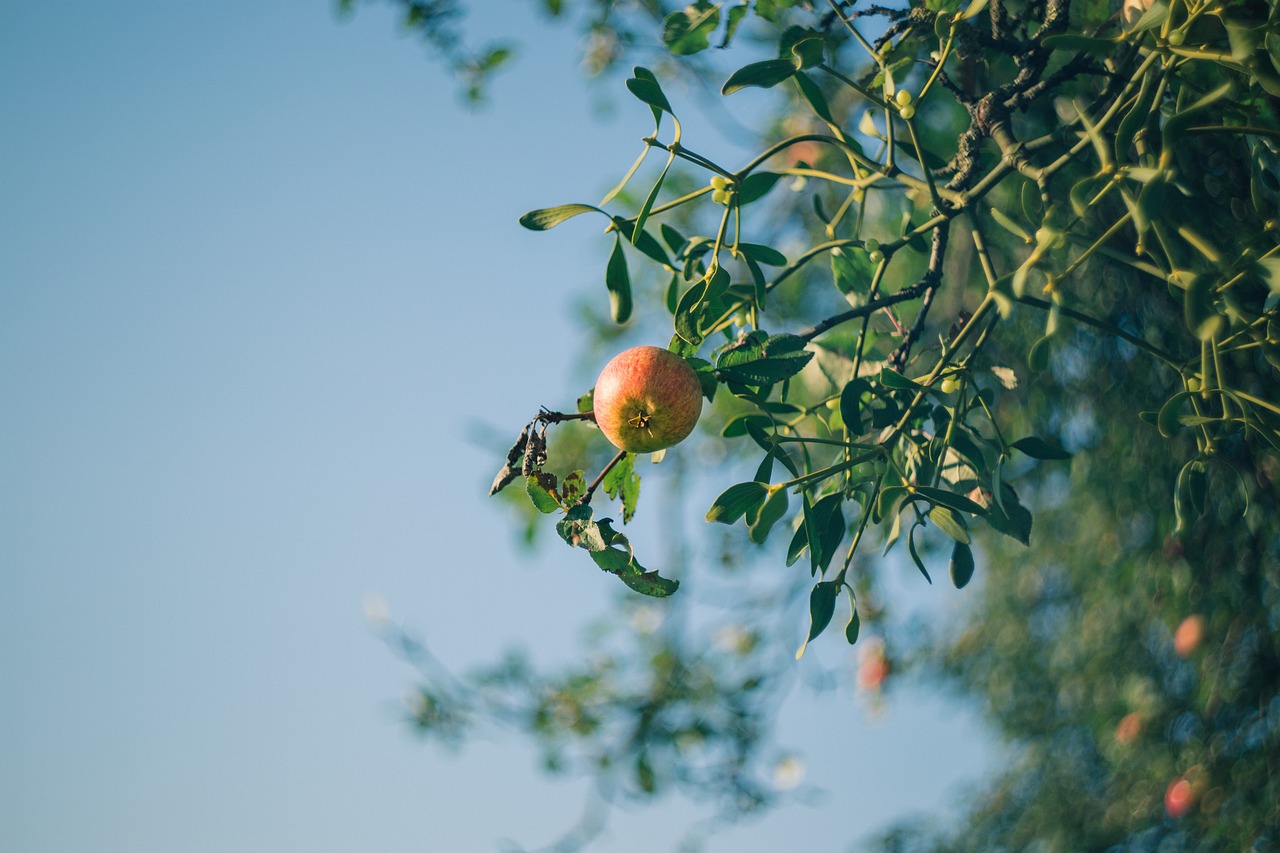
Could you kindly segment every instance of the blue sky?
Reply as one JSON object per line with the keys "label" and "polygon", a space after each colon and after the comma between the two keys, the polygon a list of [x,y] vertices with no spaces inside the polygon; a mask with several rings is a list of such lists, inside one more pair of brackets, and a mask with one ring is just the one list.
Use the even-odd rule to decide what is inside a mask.
{"label": "blue sky", "polygon": [[[549,842],[577,816],[585,783],[545,779],[518,738],[494,733],[453,756],[410,736],[399,715],[412,675],[370,632],[361,603],[375,592],[448,663],[463,668],[519,643],[545,664],[574,660],[583,626],[606,609],[618,586],[556,550],[522,552],[501,507],[483,498],[498,457],[475,441],[475,423],[514,430],[541,404],[566,405],[599,368],[581,363],[574,300],[598,292],[606,244],[572,225],[546,236],[521,230],[515,219],[531,207],[598,198],[629,163],[648,127],[647,109],[631,110],[619,82],[584,83],[577,70],[577,36],[537,22],[525,3],[479,2],[471,21],[495,20],[526,39],[516,71],[500,78],[485,111],[461,109],[454,84],[379,7],[339,22],[328,0],[197,3],[0,3],[0,684],[0,849],[19,851],[481,851]],[[968,711],[909,687],[875,720],[846,691],[822,698],[800,692],[785,708],[782,738],[806,756],[809,783],[827,791],[817,806],[796,805],[711,840],[708,850],[841,849],[898,816],[944,806],[993,763],[991,745]],[[666,850],[703,811],[666,799],[649,812],[619,812],[595,850]],[[538,579],[556,573],[573,594],[534,598]],[[553,346],[532,341],[512,324],[517,312]],[[607,120],[592,107],[617,95],[620,105]],[[832,644],[816,653],[830,665],[848,653]]]}

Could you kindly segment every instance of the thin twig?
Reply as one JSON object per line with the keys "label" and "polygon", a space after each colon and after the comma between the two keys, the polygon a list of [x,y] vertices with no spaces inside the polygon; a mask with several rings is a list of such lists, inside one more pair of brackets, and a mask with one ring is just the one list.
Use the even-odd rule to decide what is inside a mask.
{"label": "thin twig", "polygon": [[627,451],[619,451],[603,469],[586,490],[579,502],[580,506],[589,504],[595,491],[609,472],[627,455]]}

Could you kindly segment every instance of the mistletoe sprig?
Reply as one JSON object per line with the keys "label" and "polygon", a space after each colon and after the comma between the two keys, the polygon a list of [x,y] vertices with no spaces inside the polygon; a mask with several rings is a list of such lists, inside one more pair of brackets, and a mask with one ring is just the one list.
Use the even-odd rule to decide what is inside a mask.
{"label": "mistletoe sprig", "polygon": [[[1069,460],[1070,454],[1051,438],[1033,435],[1010,440],[999,401],[1019,392],[1018,374],[996,357],[1001,322],[1041,314],[1045,333],[1025,356],[1032,372],[1049,370],[1068,323],[1114,339],[1161,366],[1153,381],[1169,385],[1163,406],[1145,416],[1167,437],[1189,429],[1196,449],[1172,488],[1180,520],[1204,508],[1211,466],[1231,467],[1217,450],[1229,441],[1260,441],[1280,451],[1280,408],[1271,392],[1233,382],[1232,360],[1259,357],[1280,368],[1280,228],[1277,224],[1280,68],[1275,11],[1247,4],[1156,0],[1131,19],[1086,20],[1072,31],[1069,0],[1008,6],[1001,0],[888,10],[832,1],[783,33],[776,55],[732,72],[721,91],[788,86],[811,127],[774,143],[735,169],[686,146],[674,109],[653,71],[638,67],[625,85],[653,113],[654,129],[634,166],[600,205],[573,204],[530,212],[520,222],[541,231],[586,212],[603,215],[615,242],[604,277],[615,321],[627,322],[634,306],[626,247],[636,250],[669,275],[666,303],[672,315],[671,350],[694,361],[735,399],[739,412],[723,428],[724,439],[749,438],[764,455],[753,478],[724,489],[707,514],[708,521],[746,524],[750,540],[761,543],[790,515],[789,566],[808,553],[812,588],[808,642],[826,630],[841,590],[849,597],[848,641],[858,638],[855,555],[875,528],[886,552],[902,539],[923,576],[931,581],[923,532],[936,527],[950,544],[950,579],[963,588],[975,573],[971,527],[980,522],[1026,544],[1033,520],[1011,483],[1036,460]],[[1157,300],[1174,300],[1185,315],[1185,332],[1158,340],[1131,321],[1108,316],[1105,290],[1091,280],[1103,261]],[[748,8],[701,2],[669,16],[663,35],[677,54],[697,53],[723,24],[723,45],[732,38]],[[776,187],[801,185],[813,204],[813,242],[791,259],[771,246],[769,205]],[[779,295],[818,285],[824,278],[849,306],[787,333],[764,330],[766,312]],[[1228,144],[1239,156],[1231,181],[1248,188],[1247,199],[1186,182],[1182,162]],[[634,216],[605,211],[654,149],[666,153],[666,162]],[[559,492],[538,480],[534,505],[580,513],[567,477]],[[706,186],[662,200],[676,162],[707,177]],[[957,137],[931,137],[931,125],[957,109],[968,121]],[[684,234],[692,210],[712,211],[712,234]],[[869,14],[887,17],[888,28],[872,41],[860,29]],[[1013,237],[1015,249],[1002,251],[989,238],[995,228]],[[932,315],[945,291],[956,310],[942,320]],[[756,14],[777,15],[791,3],[774,3]],[[1220,221],[1203,217],[1205,209],[1228,214]],[[674,131],[659,139],[667,116]]]}

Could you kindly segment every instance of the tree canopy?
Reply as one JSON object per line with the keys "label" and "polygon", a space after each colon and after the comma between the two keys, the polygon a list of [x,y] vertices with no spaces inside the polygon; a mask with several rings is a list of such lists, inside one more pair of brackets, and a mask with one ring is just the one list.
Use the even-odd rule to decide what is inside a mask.
{"label": "tree canopy", "polygon": [[[610,796],[646,797],[669,786],[712,797],[727,817],[769,805],[758,757],[792,666],[810,642],[877,643],[867,655],[865,682],[879,689],[893,666],[916,666],[984,700],[988,718],[1017,749],[1015,761],[974,802],[962,826],[902,826],[881,840],[885,849],[1270,849],[1280,825],[1280,545],[1275,484],[1280,464],[1280,14],[1265,1],[932,0],[892,6],[840,2],[572,4],[546,1],[546,10],[584,23],[596,71],[660,43],[669,58],[634,67],[617,89],[631,99],[644,150],[601,202],[562,199],[519,220],[539,232],[580,216],[596,218],[612,246],[598,293],[616,325],[656,333],[637,306],[654,306],[669,318],[662,342],[696,369],[709,407],[695,439],[757,466],[751,480],[721,483],[705,518],[736,529],[721,545],[735,569],[731,623],[705,625],[680,600],[720,568],[657,563],[631,546],[624,524],[644,505],[635,454],[613,452],[591,427],[591,389],[564,411],[538,411],[520,433],[494,483],[532,525],[544,514],[566,544],[631,590],[620,606],[637,613],[657,596],[668,614],[662,631],[634,632],[560,676],[538,673],[520,656],[457,682],[406,636],[394,638],[424,669],[417,725],[459,739],[473,719],[496,716],[526,729],[543,747],[548,766],[592,774]],[[670,81],[715,73],[732,56],[718,91],[773,90],[778,96],[757,119],[763,147],[744,162],[718,162],[684,131]],[[927,582],[973,583],[968,621],[912,636],[896,623],[876,577],[885,553],[903,550]],[[446,26],[461,4],[404,2],[408,22],[442,45],[473,91],[504,60],[467,65]],[[785,602],[808,598],[808,629],[797,651]],[[688,474],[677,447],[653,476]],[[786,545],[747,558],[772,538]]]}

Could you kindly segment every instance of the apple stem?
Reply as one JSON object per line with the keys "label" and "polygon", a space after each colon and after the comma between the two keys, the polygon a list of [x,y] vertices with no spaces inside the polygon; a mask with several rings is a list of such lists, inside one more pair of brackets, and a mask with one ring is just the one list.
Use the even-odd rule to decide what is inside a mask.
{"label": "apple stem", "polygon": [[593,411],[581,413],[565,413],[557,412],[542,408],[536,420],[548,424],[561,423],[559,422],[578,420],[588,420],[595,421],[595,415]]}
{"label": "apple stem", "polygon": [[578,503],[581,505],[585,505],[589,504],[595,491],[605,477],[626,455],[628,451],[619,451],[604,467],[599,474],[587,488],[584,494]]}

